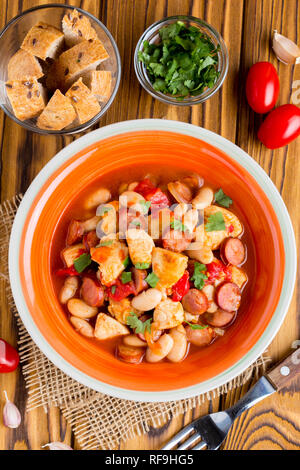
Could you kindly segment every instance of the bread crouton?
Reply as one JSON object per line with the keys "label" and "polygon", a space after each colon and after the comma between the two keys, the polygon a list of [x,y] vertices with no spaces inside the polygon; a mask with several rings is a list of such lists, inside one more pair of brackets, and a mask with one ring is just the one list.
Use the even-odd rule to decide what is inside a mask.
{"label": "bread crouton", "polygon": [[122,242],[105,237],[105,238],[101,239],[100,246],[95,247],[90,249],[92,260],[96,261],[99,265],[99,269],[100,273],[101,281],[105,286],[110,286],[119,276],[125,268],[124,261],[128,255],[128,249],[126,245]]}
{"label": "bread crouton", "polygon": [[42,112],[46,105],[46,101],[44,89],[40,83],[39,84],[35,78],[30,80],[14,80],[6,82],[6,91],[15,115],[21,121],[37,117]]}
{"label": "bread crouton", "polygon": [[119,336],[126,335],[130,333],[129,329],[113,318],[108,315],[104,313],[99,313],[96,321],[94,333],[95,338],[100,340],[104,340],[112,338]]}
{"label": "bread crouton", "polygon": [[111,94],[112,82],[112,76],[110,71],[95,70],[90,72],[86,75],[85,82],[92,92],[96,97],[99,101],[103,101],[108,100]]}
{"label": "bread crouton", "polygon": [[242,233],[243,229],[242,225],[237,216],[230,211],[224,208],[214,205],[212,205],[204,209],[204,220],[205,226],[210,216],[218,212],[222,213],[225,223],[226,229],[224,230],[213,231],[209,232],[205,230],[205,234],[204,245],[208,247],[212,250],[218,249],[223,240],[228,237],[238,237]]}
{"label": "bread crouton", "polygon": [[123,324],[127,324],[127,318],[131,313],[135,313],[138,317],[139,316],[144,312],[141,312],[133,308],[129,299],[125,298],[120,301],[116,301],[110,298],[109,300],[109,304],[108,309],[109,313],[121,323]]}
{"label": "bread crouton", "polygon": [[73,245],[62,250],[61,255],[61,256],[67,267],[69,267],[73,266],[74,262],[75,258],[76,259],[83,254],[86,250],[84,245],[80,243],[80,244]]}
{"label": "bread crouton", "polygon": [[92,39],[98,39],[97,34],[95,30],[92,26],[87,16],[82,13],[80,13],[76,10],[72,10],[74,11],[68,13],[63,17],[62,24],[62,28],[65,36],[65,40],[67,47],[72,47],[82,41]]}
{"label": "bread crouton", "polygon": [[184,312],[182,304],[179,302],[175,302],[168,298],[161,301],[156,307],[154,311],[153,318],[153,323],[156,329],[161,330],[172,328],[179,326],[184,320]]}
{"label": "bread crouton", "polygon": [[183,275],[187,267],[188,257],[179,253],[176,253],[163,248],[155,247],[152,252],[152,269],[154,273],[158,276],[159,280],[156,286],[157,289],[168,288],[173,286]]}
{"label": "bread crouton", "polygon": [[8,80],[16,80],[37,79],[41,78],[44,74],[41,66],[38,60],[33,55],[29,53],[24,50],[20,49],[10,59],[8,63]]}
{"label": "bread crouton", "polygon": [[54,94],[51,98],[46,107],[42,113],[39,117],[37,121],[37,126],[42,129],[59,130],[63,129],[69,125],[74,121],[76,117],[76,113],[71,103],[70,104],[70,99],[65,96],[57,89]]}
{"label": "bread crouton", "polygon": [[86,87],[82,81],[82,78],[76,81],[67,92],[66,95],[70,100],[76,111],[79,124],[83,124],[93,118],[96,114],[100,112],[101,108],[96,98],[91,92],[88,87]]}
{"label": "bread crouton", "polygon": [[55,59],[60,52],[64,41],[64,35],[61,31],[54,27],[43,22],[39,22],[34,26],[30,29],[23,41],[21,48],[22,49],[43,60],[46,60],[46,58],[50,58]]}

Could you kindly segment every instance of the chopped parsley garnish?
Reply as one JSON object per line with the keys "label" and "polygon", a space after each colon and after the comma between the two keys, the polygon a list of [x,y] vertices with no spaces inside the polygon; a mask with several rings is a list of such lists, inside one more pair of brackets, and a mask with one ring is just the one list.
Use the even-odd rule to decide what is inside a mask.
{"label": "chopped parsley garnish", "polygon": [[159,277],[153,272],[149,274],[148,275],[145,280],[151,286],[149,287],[155,288],[157,284],[159,281]]}
{"label": "chopped parsley garnish", "polygon": [[77,272],[80,273],[84,271],[91,263],[91,255],[86,253],[84,253],[74,260],[74,266]]}
{"label": "chopped parsley garnish", "polygon": [[141,200],[140,199],[139,204],[141,207],[143,211],[143,214],[147,214],[151,205],[151,201],[147,201]]}
{"label": "chopped parsley garnish", "polygon": [[105,240],[101,241],[99,245],[97,245],[97,247],[110,246],[113,244],[114,240]]}
{"label": "chopped parsley garnish", "polygon": [[99,210],[97,210],[97,215],[102,216],[104,215],[113,209],[111,206],[101,206]]}
{"label": "chopped parsley garnish", "polygon": [[183,231],[183,232],[187,230],[187,229],[181,221],[177,219],[175,219],[171,222],[170,227],[174,229],[174,230]]}
{"label": "chopped parsley garnish", "polygon": [[135,266],[136,269],[148,269],[150,267],[150,263],[136,263]]}
{"label": "chopped parsley garnish", "polygon": [[132,274],[133,273],[124,271],[123,273],[122,271],[121,277],[121,281],[124,285],[125,284],[131,281],[132,279]]}
{"label": "chopped parsley garnish", "polygon": [[206,266],[203,264],[196,262],[195,261],[194,268],[194,272],[192,278],[191,276],[191,281],[195,282],[194,283],[194,286],[199,290],[200,290],[204,287],[207,277],[205,273],[206,269]]}
{"label": "chopped parsley garnish", "polygon": [[189,322],[185,320],[185,322],[192,328],[190,329],[196,330],[200,330],[208,328],[208,325],[204,325],[194,324]]}
{"label": "chopped parsley garnish", "polygon": [[147,330],[150,334],[151,332],[151,327],[152,319],[150,318],[144,322],[140,321],[135,312],[130,312],[130,313],[126,320],[126,324],[132,328],[133,329],[134,329],[136,334],[144,334]]}
{"label": "chopped parsley garnish", "polygon": [[117,286],[115,285],[114,284],[111,288],[111,293],[114,295],[116,291]]}
{"label": "chopped parsley garnish", "polygon": [[141,222],[138,220],[134,220],[130,222],[130,225],[137,226],[135,227],[139,227],[141,226]]}
{"label": "chopped parsley garnish", "polygon": [[228,208],[233,202],[231,198],[225,194],[221,188],[215,193],[215,202],[224,207]]}
{"label": "chopped parsley garnish", "polygon": [[123,264],[125,268],[129,265],[130,261],[129,257],[127,256],[123,262]]}
{"label": "chopped parsley garnish", "polygon": [[205,230],[208,232],[217,231],[221,231],[226,229],[226,227],[224,219],[222,212],[217,212],[213,214],[212,214],[208,217],[208,221],[205,226]]}
{"label": "chopped parsley garnish", "polygon": [[179,101],[188,95],[192,96],[201,94],[205,89],[213,87],[220,74],[218,70],[218,50],[207,35],[202,33],[199,28],[192,26],[187,27],[181,20],[159,29],[160,42],[156,44],[144,41],[143,46],[143,50],[139,51],[138,58],[145,66],[147,70],[149,78],[155,90],[161,93],[175,95]]}

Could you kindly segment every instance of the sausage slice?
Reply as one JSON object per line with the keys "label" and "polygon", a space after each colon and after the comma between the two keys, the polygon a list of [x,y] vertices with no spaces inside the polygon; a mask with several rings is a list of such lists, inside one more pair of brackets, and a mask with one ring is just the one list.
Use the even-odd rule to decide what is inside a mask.
{"label": "sausage slice", "polygon": [[67,239],[66,241],[67,245],[72,245],[82,240],[82,238],[84,234],[84,227],[82,223],[80,221],[73,219],[70,223],[68,228]]}
{"label": "sausage slice", "polygon": [[197,289],[194,288],[189,290],[187,294],[182,298],[182,303],[184,310],[192,314],[197,315],[203,314],[207,309],[209,306],[209,302],[207,297],[204,292],[201,291]]}
{"label": "sausage slice", "polygon": [[213,329],[209,328],[197,329],[193,329],[189,326],[185,327],[186,332],[187,340],[194,345],[200,347],[208,346],[216,336],[216,335]]}
{"label": "sausage slice", "polygon": [[163,247],[172,251],[177,252],[181,252],[186,250],[190,244],[192,240],[192,234],[189,232],[183,232],[179,230],[169,229],[164,233],[163,238]]}
{"label": "sausage slice", "polygon": [[241,299],[241,292],[239,287],[235,284],[231,282],[225,282],[218,287],[216,294],[216,299],[217,303],[221,309],[229,312],[233,312],[239,309]]}
{"label": "sausage slice", "polygon": [[204,320],[203,321],[214,327],[223,327],[227,325],[233,320],[235,313],[236,312],[229,312],[219,309],[216,312],[210,313],[207,312],[204,316]]}
{"label": "sausage slice", "polygon": [[145,349],[138,347],[128,346],[124,344],[120,343],[117,347],[117,354],[118,358],[125,362],[129,363],[136,364],[140,363],[145,353]]}
{"label": "sausage slice", "polygon": [[133,267],[132,269],[131,267],[132,276],[136,292],[136,295],[148,288],[148,285],[146,281],[145,280],[148,274],[146,270],[137,269]]}
{"label": "sausage slice", "polygon": [[81,296],[84,301],[89,305],[93,307],[99,307],[103,305],[104,301],[104,290],[103,288],[98,281],[94,280],[89,277],[85,277],[84,276],[83,281],[81,288]]}
{"label": "sausage slice", "polygon": [[93,230],[84,235],[83,240],[83,244],[84,244],[87,251],[89,252],[91,248],[96,247],[99,243],[99,239],[96,233],[96,230]]}
{"label": "sausage slice", "polygon": [[228,237],[230,238],[225,239],[222,244],[220,249],[220,253],[222,261],[226,264],[230,264],[236,266],[242,264],[245,259],[246,252],[245,247],[243,243],[240,239],[236,238]]}

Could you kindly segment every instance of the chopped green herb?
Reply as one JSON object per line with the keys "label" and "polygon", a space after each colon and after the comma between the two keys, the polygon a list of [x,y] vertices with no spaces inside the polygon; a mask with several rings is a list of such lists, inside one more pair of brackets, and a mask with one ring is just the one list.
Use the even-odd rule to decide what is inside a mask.
{"label": "chopped green herb", "polygon": [[228,208],[233,202],[231,198],[225,194],[221,188],[215,193],[215,202],[224,207]]}
{"label": "chopped green herb", "polygon": [[155,90],[161,93],[175,95],[179,101],[188,96],[198,95],[208,88],[212,88],[220,74],[218,70],[218,50],[220,49],[215,47],[208,35],[201,32],[199,28],[192,26],[187,27],[181,20],[159,29],[160,41],[157,45],[144,40],[143,46],[143,50],[139,51],[138,58],[145,66],[147,70],[149,78]]}
{"label": "chopped green herb", "polygon": [[101,206],[99,210],[97,211],[97,215],[102,216],[113,209],[111,206]]}
{"label": "chopped green herb", "polygon": [[125,268],[129,265],[130,261],[129,257],[127,256],[123,262],[123,264]]}
{"label": "chopped green herb", "polygon": [[134,329],[136,334],[144,334],[146,330],[150,333],[151,333],[151,327],[152,319],[150,318],[144,322],[140,321],[135,312],[130,312],[130,313],[126,320],[126,324],[132,328]]}
{"label": "chopped green herb", "polygon": [[177,219],[175,219],[171,222],[170,227],[174,229],[174,230],[183,231],[183,232],[187,230],[187,229],[181,221]]}
{"label": "chopped green herb", "polygon": [[213,214],[212,214],[208,217],[208,221],[205,226],[205,230],[208,232],[217,231],[221,231],[226,229],[226,227],[224,219],[222,212],[217,212]]}
{"label": "chopped green herb", "polygon": [[192,280],[194,282],[194,286],[199,290],[200,290],[204,287],[207,277],[205,273],[206,269],[206,266],[197,262],[195,262],[194,267],[194,272],[192,277],[191,278],[191,282]]}
{"label": "chopped green herb", "polygon": [[185,322],[192,328],[190,329],[196,330],[200,330],[208,328],[208,325],[204,325],[194,324],[189,322],[185,320]]}
{"label": "chopped green herb", "polygon": [[147,214],[151,205],[151,201],[148,201],[140,200],[139,203],[143,211],[143,214]]}
{"label": "chopped green herb", "polygon": [[159,280],[158,276],[153,272],[149,274],[148,275],[145,280],[151,286],[149,287],[155,288]]}
{"label": "chopped green herb", "polygon": [[136,263],[135,266],[136,269],[148,269],[150,267],[150,263]]}
{"label": "chopped green herb", "polygon": [[138,220],[134,220],[130,222],[130,225],[135,225],[133,226],[140,227],[141,226],[141,222]]}
{"label": "chopped green herb", "polygon": [[105,240],[101,241],[99,245],[97,245],[97,247],[110,246],[113,244],[114,240]]}
{"label": "chopped green herb", "polygon": [[116,291],[116,287],[118,286],[114,285],[111,287],[111,293],[114,295]]}
{"label": "chopped green herb", "polygon": [[91,263],[91,255],[86,253],[84,253],[74,260],[74,266],[77,272],[80,273],[84,271]]}
{"label": "chopped green herb", "polygon": [[124,271],[123,273],[122,271],[121,277],[121,281],[124,285],[125,284],[131,281],[132,279],[132,274],[133,273]]}

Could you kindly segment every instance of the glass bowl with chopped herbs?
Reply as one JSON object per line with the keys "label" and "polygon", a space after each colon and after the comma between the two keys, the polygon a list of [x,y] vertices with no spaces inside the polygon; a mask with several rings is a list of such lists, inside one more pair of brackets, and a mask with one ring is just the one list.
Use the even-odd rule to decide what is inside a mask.
{"label": "glass bowl with chopped herbs", "polygon": [[228,53],[224,40],[214,28],[203,20],[190,16],[174,16],[160,20],[149,27],[140,38],[136,47],[134,63],[136,74],[142,86],[154,97],[165,103],[182,106],[202,103],[212,96],[221,86],[226,76],[228,69]]}

